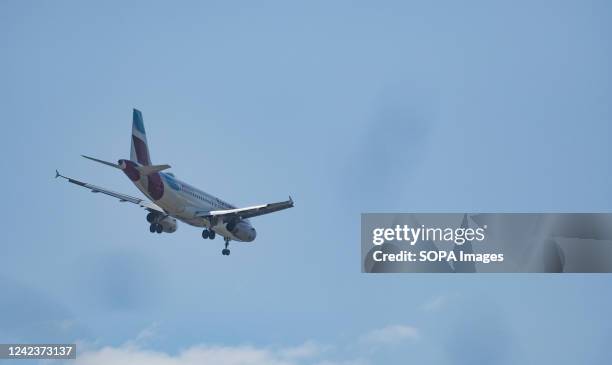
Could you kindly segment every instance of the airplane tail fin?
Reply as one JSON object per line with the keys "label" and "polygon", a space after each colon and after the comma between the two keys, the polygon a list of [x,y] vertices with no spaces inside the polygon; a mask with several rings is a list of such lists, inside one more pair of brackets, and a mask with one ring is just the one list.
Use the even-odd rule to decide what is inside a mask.
{"label": "airplane tail fin", "polygon": [[151,161],[148,147],[147,140],[142,114],[139,110],[135,109],[133,111],[133,118],[131,142],[131,151],[130,158],[132,161],[137,162],[143,166],[147,166],[151,165]]}

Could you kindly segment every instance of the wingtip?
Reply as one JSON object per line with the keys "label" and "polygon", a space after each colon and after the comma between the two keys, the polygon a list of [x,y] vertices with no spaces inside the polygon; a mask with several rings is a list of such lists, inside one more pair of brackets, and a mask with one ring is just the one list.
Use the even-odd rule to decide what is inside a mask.
{"label": "wingtip", "polygon": [[58,178],[60,175],[57,169],[55,171],[56,173],[55,178]]}

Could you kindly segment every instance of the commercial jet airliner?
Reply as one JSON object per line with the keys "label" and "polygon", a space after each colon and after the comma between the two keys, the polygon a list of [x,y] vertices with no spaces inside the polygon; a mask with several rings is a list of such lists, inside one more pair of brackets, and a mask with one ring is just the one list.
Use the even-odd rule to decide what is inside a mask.
{"label": "commercial jet airliner", "polygon": [[293,207],[293,200],[289,196],[289,200],[275,203],[239,208],[179,180],[171,173],[162,171],[169,169],[169,165],[152,165],[142,115],[139,110],[133,109],[133,116],[130,160],[120,159],[116,164],[87,156],[82,157],[122,170],[143,194],[148,197],[151,201],[119,193],[61,175],[56,169],[56,176],[88,189],[95,193],[102,193],[117,198],[121,202],[131,202],[149,211],[146,218],[150,224],[150,233],[175,232],[177,228],[177,220],[198,227],[204,227],[202,234],[203,239],[214,239],[217,233],[224,238],[225,244],[222,255],[230,255],[228,247],[230,240],[242,242],[252,242],[256,236],[256,231],[250,223],[249,218]]}

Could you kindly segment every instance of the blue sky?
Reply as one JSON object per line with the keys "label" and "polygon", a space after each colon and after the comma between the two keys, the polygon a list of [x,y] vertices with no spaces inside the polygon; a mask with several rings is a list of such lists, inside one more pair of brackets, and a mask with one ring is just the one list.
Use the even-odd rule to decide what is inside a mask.
{"label": "blue sky", "polygon": [[[359,227],[360,212],[406,211],[501,212],[611,212],[611,121],[612,8],[606,1],[472,2],[265,1],[261,2],[83,2],[4,1],[0,3],[0,106],[4,163],[0,288],[0,342],[78,341],[84,350],[83,364],[143,361],[204,359],[212,362],[220,352],[250,364],[383,363],[429,362],[438,364],[473,363],[608,363],[606,347],[612,338],[612,325],[605,319],[612,302],[612,279],[605,275],[361,275]],[[110,160],[128,157],[132,107],[142,110],[154,163],[170,163],[176,176],[239,206],[281,200],[292,194],[296,208],[252,220],[259,233],[255,244],[233,244],[231,258],[221,256],[222,240],[203,241],[199,230],[183,225],[173,235],[150,235],[143,211],[53,179],[55,168],[70,176],[133,195],[138,192],[124,175],[78,157],[83,153]]]}

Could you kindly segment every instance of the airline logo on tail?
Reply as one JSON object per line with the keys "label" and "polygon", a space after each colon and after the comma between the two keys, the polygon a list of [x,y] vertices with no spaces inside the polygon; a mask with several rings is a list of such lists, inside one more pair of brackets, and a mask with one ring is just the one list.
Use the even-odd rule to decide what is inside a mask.
{"label": "airline logo on tail", "polygon": [[132,138],[131,149],[131,160],[137,162],[142,165],[146,166],[151,165],[151,162],[143,120],[142,115],[140,111],[134,108],[133,113]]}

